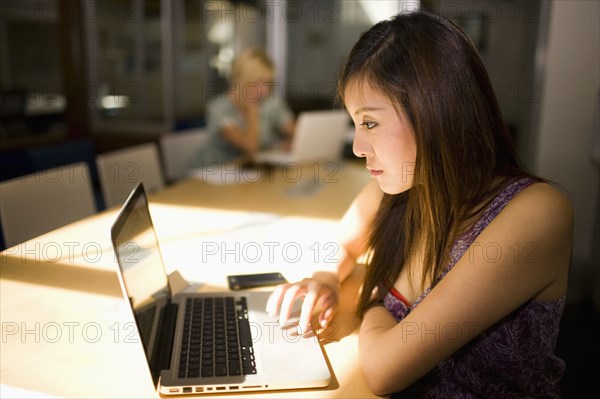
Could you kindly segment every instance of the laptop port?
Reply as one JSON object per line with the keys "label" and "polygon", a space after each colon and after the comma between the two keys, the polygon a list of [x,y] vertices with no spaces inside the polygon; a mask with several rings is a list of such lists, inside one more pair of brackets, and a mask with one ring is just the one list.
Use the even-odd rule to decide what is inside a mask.
{"label": "laptop port", "polygon": [[190,387],[184,387],[183,389],[183,393],[190,393],[192,392],[192,388]]}

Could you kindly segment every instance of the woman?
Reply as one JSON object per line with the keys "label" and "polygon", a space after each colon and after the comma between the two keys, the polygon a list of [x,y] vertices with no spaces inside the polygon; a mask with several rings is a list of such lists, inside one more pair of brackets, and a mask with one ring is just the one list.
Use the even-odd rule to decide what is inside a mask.
{"label": "woman", "polygon": [[197,156],[192,167],[197,167],[207,163],[225,163],[240,160],[251,161],[254,154],[260,149],[268,148],[283,139],[290,138],[294,129],[294,117],[287,104],[273,93],[274,85],[274,66],[268,55],[264,51],[257,49],[244,50],[236,59],[232,69],[232,74],[228,91],[210,99],[207,105],[207,129],[209,133],[209,140]]}
{"label": "woman", "polygon": [[420,13],[403,14],[379,23],[362,35],[352,50],[339,79],[339,93],[356,126],[353,152],[364,159],[373,180],[358,196],[341,222],[346,235],[342,240],[344,252],[335,270],[324,270],[296,284],[278,286],[266,308],[272,314],[280,313],[280,322],[286,322],[295,299],[304,298],[299,327],[306,331],[313,311],[320,307],[319,321],[323,327],[332,319],[337,304],[340,282],[349,275],[358,257],[368,253],[368,266],[357,310],[362,319],[359,337],[360,364],[367,383],[375,394],[417,397],[464,398],[559,397],[558,383],[566,365],[553,354],[564,305],[571,249],[573,216],[569,202],[555,187],[525,171],[518,161],[487,74],[473,44],[456,25],[436,15]]}

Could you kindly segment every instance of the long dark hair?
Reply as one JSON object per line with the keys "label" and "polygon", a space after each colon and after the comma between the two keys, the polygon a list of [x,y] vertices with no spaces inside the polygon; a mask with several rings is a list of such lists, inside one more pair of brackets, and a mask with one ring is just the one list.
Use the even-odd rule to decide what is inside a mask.
{"label": "long dark hair", "polygon": [[516,177],[529,176],[518,160],[486,70],[473,44],[457,26],[442,17],[425,12],[396,15],[375,25],[362,35],[351,51],[339,78],[338,87],[341,100],[350,84],[367,84],[388,98],[407,116],[415,136],[416,154],[412,189],[396,195],[385,194],[373,223],[369,244],[370,253],[367,272],[359,303],[360,316],[395,283],[401,271],[416,253],[424,254],[421,290],[432,284],[448,262],[448,252],[455,239],[480,214],[494,194]]}

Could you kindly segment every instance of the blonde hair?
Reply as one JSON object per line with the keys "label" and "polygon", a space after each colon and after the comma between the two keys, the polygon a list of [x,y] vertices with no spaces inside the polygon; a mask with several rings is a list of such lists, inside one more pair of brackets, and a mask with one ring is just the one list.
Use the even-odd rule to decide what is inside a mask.
{"label": "blonde hair", "polygon": [[242,52],[235,60],[233,64],[232,71],[231,80],[233,84],[237,83],[243,86],[250,83],[270,81],[273,79],[274,71],[274,64],[266,52],[260,49],[247,49]]}

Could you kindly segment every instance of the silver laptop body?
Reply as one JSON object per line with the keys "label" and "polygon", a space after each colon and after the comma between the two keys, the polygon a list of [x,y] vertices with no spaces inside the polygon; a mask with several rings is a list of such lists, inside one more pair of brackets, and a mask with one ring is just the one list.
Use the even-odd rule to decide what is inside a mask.
{"label": "silver laptop body", "polygon": [[301,112],[298,117],[290,151],[285,151],[278,148],[258,152],[253,160],[259,163],[269,163],[282,165],[293,162],[302,163],[313,161],[336,161],[341,157],[346,135],[349,128],[349,116],[345,110],[321,110],[319,111],[309,111]]}
{"label": "silver laptop body", "polygon": [[[326,387],[330,383],[331,375],[320,344],[315,336],[301,335],[293,322],[282,327],[265,313],[266,302],[270,292],[260,291],[244,291],[209,293],[183,293],[172,295],[149,210],[147,199],[142,183],[138,183],[125,203],[111,229],[111,235],[119,267],[119,278],[124,295],[129,300],[154,383],[158,391],[164,395],[198,394]],[[201,267],[219,267],[219,265],[197,265]]]}

